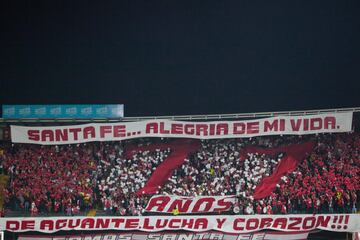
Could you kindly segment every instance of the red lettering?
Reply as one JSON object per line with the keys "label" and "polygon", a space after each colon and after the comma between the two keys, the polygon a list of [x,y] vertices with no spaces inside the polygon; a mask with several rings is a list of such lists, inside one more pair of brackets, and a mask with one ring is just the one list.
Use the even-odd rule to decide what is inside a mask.
{"label": "red lettering", "polygon": [[90,127],[85,127],[83,130],[83,138],[86,139],[91,138],[95,138],[95,128],[92,126],[88,126]]}
{"label": "red lettering", "polygon": [[190,228],[190,229],[192,228],[194,223],[194,219],[183,219],[182,223],[181,228]]}
{"label": "red lettering", "polygon": [[143,227],[144,229],[148,229],[149,230],[154,229],[154,226],[150,226],[149,223],[149,218],[145,218],[144,221]]}
{"label": "red lettering", "polygon": [[273,220],[272,218],[261,218],[260,223],[260,227],[259,225],[260,229],[261,229],[270,227]]}
{"label": "red lettering", "polygon": [[169,227],[172,228],[180,228],[181,224],[181,219],[171,219],[169,223]]}
{"label": "red lettering", "polygon": [[[232,206],[232,200],[234,200],[234,198],[223,198],[225,199],[220,199],[217,203],[219,207],[215,208],[214,209],[215,212],[224,211],[230,210]],[[228,200],[230,199],[230,201],[226,201]]]}
{"label": "red lettering", "polygon": [[259,133],[259,122],[246,122],[248,123],[240,122],[236,122],[238,123],[234,123],[233,128],[233,133],[236,134],[254,134]]}
{"label": "red lettering", "polygon": [[114,227],[116,228],[120,228],[120,224],[124,222],[124,219],[114,218],[115,219],[111,219],[111,223],[112,221],[114,223]]}
{"label": "red lettering", "polygon": [[244,134],[246,130],[246,126],[245,123],[241,122],[236,122],[238,123],[234,123],[233,128],[233,133],[236,134]]}
{"label": "red lettering", "polygon": [[183,132],[183,124],[177,124],[175,123],[171,125],[171,133],[174,134],[182,134]]}
{"label": "red lettering", "polygon": [[111,133],[112,129],[111,131],[111,126],[107,125],[103,126],[100,126],[100,137],[103,138],[105,137],[105,134],[110,133]]}
{"label": "red lettering", "polygon": [[217,223],[217,228],[220,229],[221,229],[223,225],[226,220],[226,218],[220,219],[218,218],[216,219]]}
{"label": "red lettering", "polygon": [[130,219],[126,219],[125,226],[126,229],[133,228],[137,228],[139,223],[139,219],[135,218],[128,218]]}
{"label": "red lettering", "polygon": [[21,225],[21,230],[25,230],[34,229],[35,223],[35,221],[33,220],[22,220]]}
{"label": "red lettering", "polygon": [[28,130],[28,138],[29,140],[38,141],[40,140],[39,131],[40,130]]}
{"label": "red lettering", "polygon": [[[75,228],[79,226],[80,224],[80,220],[82,219],[74,219],[76,220],[72,219],[69,219],[68,227],[71,228]],[[74,223],[75,220],[75,225]]]}
{"label": "red lettering", "polygon": [[300,226],[297,226],[301,224],[301,220],[303,220],[299,217],[290,217],[289,220],[290,222],[287,228],[289,230],[300,230]]}
{"label": "red lettering", "polygon": [[247,133],[250,134],[254,134],[259,133],[259,122],[248,122],[247,125]]}
{"label": "red lettering", "polygon": [[207,136],[208,134],[208,125],[204,124],[197,124],[196,127],[196,135],[199,136]]}
{"label": "red lettering", "polygon": [[19,230],[20,226],[20,222],[18,221],[17,221],[10,220],[6,221],[6,230],[14,231]]}
{"label": "red lettering", "polygon": [[81,128],[71,128],[70,127],[69,132],[73,134],[73,138],[74,140],[78,140],[78,133],[81,132]]}
{"label": "red lettering", "polygon": [[[211,208],[215,199],[210,197],[206,197],[199,199],[194,206],[193,211],[194,213],[199,212],[208,212]],[[200,208],[203,204],[204,202],[204,209],[200,209]]]}
{"label": "red lettering", "polygon": [[109,227],[110,221],[110,219],[97,218],[96,221],[96,228],[101,228],[105,229]]}
{"label": "red lettering", "polygon": [[189,211],[189,207],[192,202],[192,200],[190,199],[175,199],[171,204],[168,209],[167,212],[171,212],[176,208],[182,213],[187,212]]}
{"label": "red lettering", "polygon": [[321,226],[322,227],[327,227],[331,217],[329,216],[318,216],[316,226],[317,227]]}
{"label": "red lettering", "polygon": [[272,226],[274,228],[286,229],[287,223],[287,218],[276,218],[274,221],[274,222]]}
{"label": "red lettering", "polygon": [[234,221],[233,225],[233,229],[237,231],[245,230],[244,229],[244,227],[242,226],[240,226],[240,224],[245,222],[245,219],[241,218],[236,218]]}
{"label": "red lettering", "polygon": [[310,130],[317,130],[322,129],[322,119],[320,118],[313,118],[311,119],[310,120]]}
{"label": "red lettering", "polygon": [[209,135],[211,136],[215,135],[215,129],[216,125],[214,124],[209,124]]}
{"label": "red lettering", "polygon": [[246,230],[254,230],[258,228],[259,226],[259,219],[255,218],[253,218],[249,219],[246,223]]}
{"label": "red lettering", "polygon": [[165,128],[165,123],[164,122],[160,122],[160,134],[169,134],[170,132],[170,130],[166,129]]}
{"label": "red lettering", "polygon": [[146,134],[152,134],[150,133],[157,134],[158,134],[158,124],[155,122],[150,123],[146,124]]}
{"label": "red lettering", "polygon": [[273,122],[267,121],[268,120],[264,121],[264,132],[269,132],[267,131],[274,132],[272,131],[277,132],[278,130],[278,121],[276,118]]}
{"label": "red lettering", "polygon": [[324,128],[327,129],[335,129],[336,127],[336,118],[334,117],[325,117],[324,122]]}
{"label": "red lettering", "polygon": [[185,134],[189,135],[193,135],[194,133],[194,125],[192,124],[185,124],[184,130]]}
{"label": "red lettering", "polygon": [[[306,217],[303,221],[302,227],[305,231],[306,230],[314,228],[316,220],[316,218],[314,217]],[[310,225],[309,223],[310,221]]]}
{"label": "red lettering", "polygon": [[194,229],[206,229],[208,224],[208,222],[206,218],[199,218],[195,220]]}
{"label": "red lettering", "polygon": [[169,220],[170,219],[157,219],[156,222],[155,227],[158,228],[164,228],[167,224]]}
{"label": "red lettering", "polygon": [[81,227],[83,229],[93,229],[95,224],[95,220],[92,218],[86,218],[82,220]]}
{"label": "red lettering", "polygon": [[54,142],[54,134],[52,130],[43,130],[41,133],[41,137],[42,141],[47,141],[47,138],[49,139],[48,141],[52,142],[53,140]]}
{"label": "red lettering", "polygon": [[303,119],[304,125],[304,131],[307,131],[309,128],[309,119]]}
{"label": "red lettering", "polygon": [[52,231],[54,228],[54,221],[52,220],[41,220],[40,225],[40,229],[43,230],[47,230]]}
{"label": "red lettering", "polygon": [[[146,211],[156,211],[160,212],[164,210],[166,206],[169,202],[170,201],[170,197],[166,196],[158,196],[160,197],[155,197],[151,198],[146,208]],[[152,209],[156,208],[155,209],[155,210]]]}
{"label": "red lettering", "polygon": [[285,131],[285,119],[280,119],[280,131]]}
{"label": "red lettering", "polygon": [[126,126],[124,125],[115,125],[114,128],[114,137],[125,137],[126,135]]}
{"label": "red lettering", "polygon": [[60,220],[56,220],[55,225],[55,229],[61,229],[65,227],[66,227],[67,223],[67,219],[58,219]]}
{"label": "red lettering", "polygon": [[20,221],[12,220],[8,220],[10,221],[6,221],[6,230],[12,231],[23,230],[30,230],[34,229],[35,223],[35,221],[33,220],[21,220],[21,223]]}
{"label": "red lettering", "polygon": [[296,121],[293,119],[290,120],[292,130],[295,131],[299,131],[300,129],[301,124],[302,120],[303,119],[297,119]]}
{"label": "red lettering", "polygon": [[67,129],[62,129],[64,130],[59,129],[55,129],[55,137],[56,141],[68,141],[68,133]]}
{"label": "red lettering", "polygon": [[228,124],[226,123],[222,123],[224,124],[218,124],[216,127],[216,135],[228,135]]}

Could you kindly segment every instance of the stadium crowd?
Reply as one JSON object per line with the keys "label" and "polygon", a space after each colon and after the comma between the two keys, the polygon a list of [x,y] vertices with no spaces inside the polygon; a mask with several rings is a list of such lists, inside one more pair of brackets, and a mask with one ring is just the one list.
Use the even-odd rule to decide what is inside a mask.
{"label": "stadium crowd", "polygon": [[173,175],[161,190],[161,193],[184,196],[202,196],[207,195],[211,196],[220,195],[235,195],[247,198],[251,197],[256,186],[264,176],[269,176],[278,163],[281,159],[281,155],[274,157],[263,154],[249,153],[244,161],[240,161],[240,153],[244,145],[244,141],[215,140],[217,141],[203,141],[201,148],[195,155],[189,157],[181,167],[175,170]]}
{"label": "stadium crowd", "polygon": [[[157,194],[166,194],[186,196],[224,195],[236,195],[238,200],[233,209],[234,214],[255,214],[318,213],[347,212],[356,212],[358,207],[360,184],[360,160],[359,156],[360,136],[356,133],[346,133],[342,134],[324,134],[308,136],[282,136],[239,139],[204,140],[197,151],[188,155],[183,164],[173,171],[172,176],[158,189]],[[160,164],[172,156],[172,147],[144,150],[140,147],[159,141],[166,145],[171,139],[140,139],[120,142],[99,142],[76,145],[46,146],[3,143],[1,147],[0,162],[0,170],[9,176],[8,186],[4,190],[6,209],[25,212],[32,215],[43,214],[57,214],[75,215],[95,207],[103,209],[107,214],[128,215],[143,215],[150,194],[137,194]],[[312,140],[315,144],[312,151],[300,162],[295,170],[284,175],[269,196],[256,200],[253,195],[262,179],[271,175],[286,154],[280,151],[276,154],[242,153],[245,146],[275,147],[293,143],[304,143]],[[127,151],[131,147],[131,152]]]}
{"label": "stadium crowd", "polygon": [[277,192],[272,195],[273,200],[288,201],[287,205],[291,212],[309,212],[320,213],[347,212],[356,212],[360,186],[360,138],[358,134],[336,134],[331,135],[321,135],[317,136],[318,141],[310,156],[300,163],[297,170],[283,177],[278,187]]}

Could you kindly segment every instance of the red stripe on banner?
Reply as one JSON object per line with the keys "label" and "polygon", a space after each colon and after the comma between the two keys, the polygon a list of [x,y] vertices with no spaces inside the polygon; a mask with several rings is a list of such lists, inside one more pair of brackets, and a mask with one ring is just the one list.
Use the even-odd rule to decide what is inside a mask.
{"label": "red stripe on banner", "polygon": [[153,173],[150,178],[142,189],[138,190],[136,194],[140,195],[145,194],[155,194],[159,187],[163,185],[172,175],[174,170],[182,165],[189,154],[199,149],[200,145],[199,141],[180,139],[182,140],[177,140],[166,145],[168,149],[169,146],[172,152],[156,169]]}
{"label": "red stripe on banner", "polygon": [[273,155],[277,154],[282,152],[286,154],[280,162],[275,170],[272,175],[264,178],[256,188],[254,194],[254,199],[259,199],[264,198],[268,196],[272,193],[276,186],[276,185],[285,174],[294,171],[298,165],[304,158],[312,149],[314,145],[313,141],[308,143],[286,146],[282,146],[278,148],[270,148],[266,149],[257,147],[249,146],[245,148],[243,152],[243,156],[248,153],[255,153]]}

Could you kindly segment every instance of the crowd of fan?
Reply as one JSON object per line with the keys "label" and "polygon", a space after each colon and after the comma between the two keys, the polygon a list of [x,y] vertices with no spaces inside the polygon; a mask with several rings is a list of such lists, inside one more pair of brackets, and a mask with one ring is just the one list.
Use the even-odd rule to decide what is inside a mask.
{"label": "crowd of fan", "polygon": [[143,208],[146,204],[146,197],[138,197],[135,193],[142,188],[143,188],[148,178],[156,168],[170,153],[170,149],[161,150],[156,148],[155,151],[146,150],[144,151],[135,151],[131,157],[126,159],[119,153],[106,156],[105,154],[100,160],[97,170],[97,188],[101,198],[101,202],[104,209],[109,214],[116,212],[122,215],[139,215],[143,212]]}
{"label": "crowd of fan", "polygon": [[[265,214],[356,212],[360,186],[360,138],[358,133],[348,134],[331,134],[303,137],[266,137],[247,139],[227,139],[202,141],[199,150],[189,155],[182,166],[175,170],[166,183],[160,188],[158,193],[185,196],[236,195],[238,200],[232,211],[238,214]],[[130,215],[143,215],[149,195],[137,196],[136,192],[143,187],[153,172],[167,157],[171,156],[171,148],[162,149],[134,151],[129,155],[123,154],[128,146],[151,144],[153,139],[135,141],[92,143],[76,145],[44,146],[5,143],[2,147],[0,171],[10,175],[9,184],[5,191],[5,202],[9,209],[25,211],[35,215],[39,212],[47,214],[59,213],[69,215],[73,215],[94,207],[103,208],[107,214]],[[270,176],[283,157],[283,152],[274,156],[249,152],[244,159],[240,160],[242,148],[247,145],[274,147],[285,144],[306,142],[312,139],[316,144],[311,154],[301,161],[296,170],[283,177],[271,195],[263,199],[256,200],[252,197],[256,187],[264,177]]]}
{"label": "crowd of fan", "polygon": [[34,215],[39,211],[45,213],[58,212],[62,211],[67,213],[76,212],[90,208],[93,201],[93,189],[92,184],[93,174],[96,167],[93,157],[92,145],[84,145],[80,147],[75,145],[63,146],[53,146],[51,147],[43,146],[15,144],[7,147],[1,157],[3,170],[10,176],[9,185],[5,190],[5,201],[9,207],[16,210],[23,209],[27,212],[30,211]]}
{"label": "crowd of fan", "polygon": [[271,175],[281,158],[281,154],[275,157],[263,154],[249,153],[244,161],[240,161],[240,154],[241,150],[244,146],[244,141],[224,140],[216,140],[214,141],[203,141],[200,150],[188,159],[186,159],[184,164],[179,169],[175,170],[173,175],[161,190],[161,193],[184,196],[198,196],[233,195],[241,196],[250,199],[257,185],[263,177]]}
{"label": "crowd of fan", "polygon": [[[202,142],[202,148],[179,169],[175,171],[173,175],[162,189],[162,193],[188,196],[207,195],[236,195],[238,200],[233,212],[240,214],[276,214],[299,213],[313,213],[356,212],[360,187],[360,138],[358,134],[348,134],[318,135],[313,138],[291,137],[260,138],[242,141],[232,140],[215,140]],[[312,140],[316,140],[316,145],[310,155],[303,160],[295,171],[283,176],[276,189],[270,196],[260,200],[254,200],[253,195],[255,189],[263,177],[270,176],[283,157],[283,153],[273,156],[254,153],[248,153],[244,161],[240,160],[241,151],[245,145],[250,144],[258,146],[274,147],[284,144],[284,138],[289,143],[297,143]]]}
{"label": "crowd of fan", "polygon": [[360,187],[360,138],[358,134],[339,134],[337,135],[319,135],[317,143],[313,150],[312,154],[301,162],[296,171],[283,177],[278,186],[277,192],[273,194],[272,199],[284,202],[287,202],[287,207],[292,212],[299,213],[312,212],[316,213],[335,212],[357,212],[357,206]]}

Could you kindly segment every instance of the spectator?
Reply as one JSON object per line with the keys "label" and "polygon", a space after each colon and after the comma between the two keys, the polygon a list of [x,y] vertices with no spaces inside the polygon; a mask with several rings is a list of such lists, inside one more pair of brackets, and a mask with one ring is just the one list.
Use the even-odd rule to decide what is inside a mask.
{"label": "spectator", "polygon": [[[158,194],[172,194],[186,196],[225,195],[237,195],[238,203],[233,209],[240,214],[261,214],[356,212],[360,187],[360,160],[359,156],[360,138],[358,133],[345,134],[328,134],[308,136],[287,136],[263,137],[247,139],[226,139],[201,141],[201,147],[194,153],[187,156],[183,164],[175,170],[164,185],[159,188]],[[0,158],[3,171],[10,176],[9,186],[4,190],[7,207],[24,209],[26,213],[29,209],[33,217],[37,212],[46,213],[61,212],[65,215],[72,215],[96,205],[103,208],[107,214],[130,215],[141,215],[150,196],[134,194],[143,187],[149,178],[159,165],[172,155],[172,147],[150,148],[158,140],[167,147],[167,139],[140,139],[123,142],[90,143],[77,145],[45,146],[20,144],[4,145]],[[257,186],[263,178],[272,175],[286,153],[281,153],[274,155],[254,153],[242,154],[244,147],[250,145],[254,146],[275,147],[286,144],[300,143],[312,140],[316,143],[311,154],[300,162],[296,170],[283,176],[272,195],[256,201],[252,197]]]}

